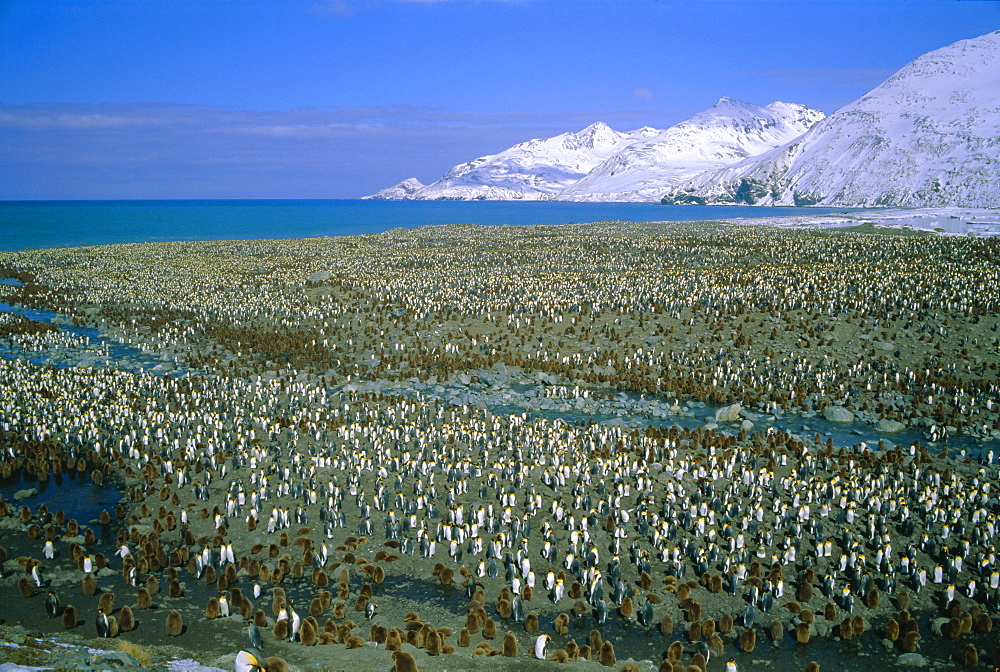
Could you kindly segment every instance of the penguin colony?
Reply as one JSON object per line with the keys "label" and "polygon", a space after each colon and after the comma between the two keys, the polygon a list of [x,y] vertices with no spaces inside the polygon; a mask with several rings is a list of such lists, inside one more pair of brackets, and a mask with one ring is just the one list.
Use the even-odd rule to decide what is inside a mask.
{"label": "penguin colony", "polygon": [[[1000,607],[1000,567],[995,556],[997,465],[991,452],[976,460],[937,454],[950,433],[989,438],[998,425],[997,294],[981,288],[1000,286],[997,243],[987,239],[913,238],[732,229],[595,225],[588,227],[442,227],[345,239],[163,244],[0,254],[0,273],[24,280],[8,299],[88,321],[142,348],[165,353],[195,373],[182,378],[139,371],[44,367],[21,360],[0,360],[0,467],[6,477],[23,470],[44,479],[72,472],[124,484],[126,499],[104,523],[114,528],[116,552],[93,566],[94,530],[45,510],[0,503],[0,514],[16,520],[38,551],[2,583],[74,629],[117,607],[120,636],[126,636],[154,602],[183,605],[186,581],[210,582],[217,594],[193,610],[171,609],[161,630],[183,642],[190,623],[232,610],[256,629],[256,642],[293,660],[299,645],[360,646],[374,641],[398,667],[412,665],[398,645],[406,641],[435,656],[460,647],[474,654],[614,661],[629,654],[596,630],[613,618],[663,633],[664,669],[681,669],[788,636],[805,645],[828,623],[830,637],[890,636],[899,652],[916,651],[931,634],[917,624],[920,611],[947,619],[940,636],[958,639],[989,631]],[[539,394],[564,399],[632,392],[743,406],[761,413],[846,408],[861,417],[915,422],[927,439],[902,446],[837,446],[822,437],[651,424],[646,430],[496,413],[424,394],[392,395],[357,390],[364,381],[449,380],[495,366],[553,379]],[[415,613],[396,623],[385,583],[402,576],[452,585],[468,594],[468,612],[434,623]],[[79,568],[82,595],[115,593],[103,612],[82,613],[45,596],[44,572],[67,563]],[[5,319],[3,337],[44,349],[55,333]],[[598,636],[577,647],[572,624],[593,626]],[[282,586],[310,596],[300,614]],[[115,580],[95,581],[99,567],[114,569]],[[321,283],[303,280],[318,269],[331,272]]]}

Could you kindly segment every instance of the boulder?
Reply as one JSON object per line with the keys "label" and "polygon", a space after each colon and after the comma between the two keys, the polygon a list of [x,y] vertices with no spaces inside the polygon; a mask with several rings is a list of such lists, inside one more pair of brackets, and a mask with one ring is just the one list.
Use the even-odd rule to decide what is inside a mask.
{"label": "boulder", "polygon": [[333,277],[332,273],[328,271],[317,271],[307,276],[307,281],[311,284],[320,284],[328,280]]}
{"label": "boulder", "polygon": [[902,431],[907,427],[902,423],[895,420],[882,418],[878,422],[875,427],[879,433],[897,433]]}
{"label": "boulder", "polygon": [[741,403],[736,403],[729,406],[717,409],[715,413],[715,420],[717,423],[730,422],[734,422],[740,419],[740,412],[742,409]]}
{"label": "boulder", "polygon": [[920,654],[916,653],[906,653],[899,656],[896,661],[897,665],[908,667],[926,667],[928,664],[926,658]]}
{"label": "boulder", "polygon": [[832,405],[827,407],[824,413],[825,419],[830,422],[845,423],[849,423],[854,421],[854,414],[849,410],[841,406],[836,406]]}

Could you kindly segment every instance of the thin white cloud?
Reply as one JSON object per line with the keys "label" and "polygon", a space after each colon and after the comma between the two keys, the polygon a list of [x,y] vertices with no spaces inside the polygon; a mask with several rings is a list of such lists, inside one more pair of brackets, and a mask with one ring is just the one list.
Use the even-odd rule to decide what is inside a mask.
{"label": "thin white cloud", "polygon": [[651,89],[642,87],[634,89],[633,93],[636,98],[649,101],[653,99],[654,95]]}

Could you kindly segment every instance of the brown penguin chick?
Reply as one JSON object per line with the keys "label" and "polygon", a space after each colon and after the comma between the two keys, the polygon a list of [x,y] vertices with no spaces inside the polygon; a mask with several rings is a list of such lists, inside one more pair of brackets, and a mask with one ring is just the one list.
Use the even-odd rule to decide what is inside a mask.
{"label": "brown penguin chick", "polygon": [[268,672],[291,672],[291,669],[287,662],[282,658],[275,656],[270,656],[265,658],[266,668]]}
{"label": "brown penguin chick", "polygon": [[962,654],[962,663],[964,668],[977,668],[979,664],[979,656],[977,648],[974,644],[969,643],[964,648]]}
{"label": "brown penguin chick", "polygon": [[725,645],[720,635],[716,632],[711,635],[708,642],[709,648],[715,657],[721,657],[725,651]]}
{"label": "brown penguin chick", "polygon": [[810,661],[807,665],[804,670],[804,672],[820,672],[820,667],[819,663],[815,661]]}
{"label": "brown penguin chick", "polygon": [[400,630],[395,627],[387,632],[386,641],[385,646],[387,650],[396,651],[402,647],[403,636]]}
{"label": "brown penguin chick", "polygon": [[634,606],[632,601],[630,597],[625,597],[619,609],[620,615],[625,618],[628,619],[632,618],[634,614]]}
{"label": "brown penguin chick", "polygon": [[784,606],[789,612],[793,614],[797,614],[801,612],[802,606],[798,602],[792,601],[788,601]]}
{"label": "brown penguin chick", "polygon": [[120,630],[117,618],[114,616],[108,616],[108,637],[112,638],[116,638],[119,634]]}
{"label": "brown penguin chick", "polygon": [[853,634],[853,623],[850,617],[845,617],[841,624],[839,628],[839,635],[843,640],[847,640],[852,638]]}
{"label": "brown penguin chick", "polygon": [[34,585],[31,579],[26,576],[22,576],[18,581],[18,589],[22,597],[29,598],[33,596],[34,592]]}
{"label": "brown penguin chick", "polygon": [[72,605],[66,605],[63,610],[62,618],[62,622],[64,629],[72,629],[76,627],[78,623],[76,608]]}
{"label": "brown penguin chick", "polygon": [[985,613],[981,613],[975,617],[974,626],[975,632],[983,634],[992,632],[993,624],[991,617]]}
{"label": "brown penguin chick", "polygon": [[591,660],[592,650],[590,645],[586,644],[579,647],[578,654],[578,659],[583,660]]}
{"label": "brown penguin chick", "polygon": [[895,619],[890,619],[886,623],[884,633],[885,638],[891,642],[895,642],[898,638],[900,633],[900,627],[898,623]]}
{"label": "brown penguin chick", "polygon": [[497,604],[497,612],[504,620],[509,619],[512,614],[512,608],[511,604],[508,600],[500,599]]}
{"label": "brown penguin chick", "polygon": [[[478,615],[479,610],[478,608],[474,611],[472,611],[467,614],[466,627],[471,633],[475,633],[479,631],[482,626],[482,622]],[[536,626],[537,624],[537,616],[536,618]]]}
{"label": "brown penguin chick", "polygon": [[487,639],[491,639],[495,638],[497,634],[495,621],[491,618],[487,618],[483,626],[482,632],[482,636]]}
{"label": "brown penguin chick", "polygon": [[349,589],[347,584],[343,583],[338,585],[338,600],[347,600],[349,597]]}
{"label": "brown penguin chick", "polygon": [[553,657],[549,660],[559,663],[568,663],[570,659],[568,653],[564,650],[561,649],[554,652]]}
{"label": "brown penguin chick", "polygon": [[338,620],[343,620],[346,615],[346,606],[344,602],[339,601],[334,603],[333,610],[333,617]]}
{"label": "brown penguin chick", "polygon": [[314,646],[317,642],[317,629],[312,620],[306,619],[301,622],[299,630],[299,636],[301,644],[305,646]]}
{"label": "brown penguin chick", "polygon": [[168,614],[166,620],[165,627],[166,635],[174,637],[181,635],[184,629],[182,616],[178,610],[171,610]]}
{"label": "brown penguin chick", "polygon": [[316,618],[320,617],[324,611],[320,597],[316,597],[311,600],[310,605],[308,611],[310,615]]}
{"label": "brown penguin chick", "polygon": [[804,644],[809,642],[811,635],[809,624],[802,622],[795,625],[795,635],[797,643]]}
{"label": "brown penguin chick", "polygon": [[579,655],[579,647],[574,639],[570,639],[567,643],[565,647],[566,652],[569,656],[570,660],[576,660]]}
{"label": "brown penguin chick", "polygon": [[426,634],[424,642],[424,647],[428,655],[440,655],[442,652],[443,644],[443,640],[441,636],[437,631],[432,629]]}
{"label": "brown penguin chick", "polygon": [[208,619],[212,619],[219,618],[221,614],[220,609],[220,603],[218,597],[211,597],[208,601],[205,608],[205,617]]}
{"label": "brown penguin chick", "polygon": [[910,605],[910,597],[908,592],[904,589],[899,591],[896,596],[896,605],[898,609],[903,610],[908,610]]}
{"label": "brown penguin chick", "polygon": [[690,590],[686,583],[677,586],[675,595],[679,603],[681,603],[688,599]]}
{"label": "brown penguin chick", "polygon": [[176,579],[170,581],[168,587],[168,593],[169,597],[174,598],[179,598],[183,596],[183,590],[181,584]]}
{"label": "brown penguin chick", "polygon": [[131,632],[135,627],[135,620],[133,610],[127,605],[122,607],[118,615],[118,623],[120,632]]}
{"label": "brown penguin chick", "polygon": [[971,613],[967,611],[963,611],[959,616],[960,626],[960,634],[968,634],[972,632],[973,624],[973,619]]}
{"label": "brown penguin chick", "polygon": [[715,593],[721,592],[723,587],[723,583],[721,575],[714,574],[709,578],[708,587],[709,591]]}
{"label": "brown penguin chick", "polygon": [[835,621],[838,615],[838,611],[836,605],[832,601],[828,601],[824,607],[823,615],[825,620],[831,622]]}
{"label": "brown penguin chick", "polygon": [[88,573],[84,577],[81,583],[82,593],[87,596],[93,596],[97,590],[97,583],[93,575]]}
{"label": "brown penguin chick", "polygon": [[459,631],[458,644],[459,647],[465,648],[471,645],[471,633],[467,627],[464,627]]}
{"label": "brown penguin chick", "polygon": [[756,634],[753,628],[748,628],[740,634],[739,645],[740,650],[747,653],[751,653],[754,651],[756,644]]}
{"label": "brown penguin chick", "polygon": [[906,633],[902,640],[901,649],[904,653],[913,653],[917,651],[919,645],[920,637],[919,632],[915,631],[911,631]]}
{"label": "brown penguin chick", "polygon": [[598,659],[602,665],[610,667],[616,665],[616,657],[613,644],[609,641],[605,641],[600,649]]}
{"label": "brown penguin chick", "polygon": [[570,620],[568,615],[564,613],[559,613],[554,622],[554,629],[556,633],[561,635],[568,633],[569,623]]}
{"label": "brown penguin chick", "polygon": [[289,630],[289,624],[287,619],[283,618],[277,620],[274,625],[272,630],[274,638],[280,641],[286,640],[288,638]]}
{"label": "brown penguin chick", "polygon": [[572,599],[578,599],[582,597],[583,591],[582,586],[579,581],[574,581],[570,586],[568,593],[568,596]]}
{"label": "brown penguin chick", "polygon": [[799,587],[796,594],[796,599],[802,603],[809,603],[812,599],[812,591],[813,587],[811,583],[807,582],[803,582]]}
{"label": "brown penguin chick", "polygon": [[600,631],[596,629],[592,629],[589,634],[588,641],[591,650],[598,651],[603,643],[602,635]]}
{"label": "brown penguin chick", "polygon": [[[640,671],[637,665],[633,663],[627,663],[622,667],[620,672],[640,672]],[[704,672],[704,671],[699,668],[700,672]]]}
{"label": "brown penguin chick", "polygon": [[152,603],[150,591],[146,587],[142,587],[137,590],[136,598],[137,608],[141,610],[150,608]]}
{"label": "brown penguin chick", "polygon": [[517,656],[519,652],[519,644],[517,638],[512,633],[507,632],[503,638],[502,649],[502,654],[503,656],[512,658]]}
{"label": "brown penguin chick", "polygon": [[365,611],[366,608],[369,601],[369,598],[362,595],[359,595],[355,602],[354,606],[357,611]]}
{"label": "brown penguin chick", "polygon": [[702,638],[702,626],[700,622],[696,621],[691,623],[688,630],[688,642],[692,644],[699,642]]}
{"label": "brown penguin chick", "polygon": [[360,648],[364,646],[364,639],[357,635],[350,635],[345,643],[345,647],[348,649],[355,649]]}
{"label": "brown penguin chick", "polygon": [[874,588],[869,591],[865,597],[865,605],[870,609],[878,609],[880,602],[880,592]]}
{"label": "brown penguin chick", "polygon": [[692,622],[701,620],[702,610],[702,605],[697,600],[692,598],[687,606],[686,615],[687,620]]}
{"label": "brown penguin chick", "polygon": [[287,597],[283,588],[279,586],[275,586],[272,592],[272,613],[275,617],[287,603]]}
{"label": "brown penguin chick", "polygon": [[674,641],[668,648],[666,654],[667,659],[675,662],[680,661],[683,655],[683,644],[679,641]]}
{"label": "brown penguin chick", "polygon": [[530,612],[526,617],[524,626],[526,633],[531,634],[537,633],[539,628],[539,620],[537,614],[534,612]]}
{"label": "brown penguin chick", "polygon": [[731,615],[725,612],[719,619],[717,630],[720,634],[727,634],[732,631],[733,623],[733,619]]}
{"label": "brown penguin chick", "polygon": [[159,594],[160,589],[159,582],[155,576],[151,576],[147,579],[146,586],[148,591],[151,596]]}
{"label": "brown penguin chick", "polygon": [[531,601],[533,597],[533,588],[529,585],[525,585],[522,589],[521,597],[523,601]]}
{"label": "brown penguin chick", "polygon": [[588,612],[589,608],[587,604],[582,600],[578,599],[575,602],[572,608],[572,614],[578,617],[582,616]]}
{"label": "brown penguin chick", "polygon": [[668,637],[672,634],[674,627],[673,619],[671,618],[669,614],[664,614],[660,624],[660,631],[663,636]]}
{"label": "brown penguin chick", "polygon": [[265,612],[261,609],[257,609],[253,615],[254,624],[259,628],[267,626],[267,618]]}
{"label": "brown penguin chick", "polygon": [[211,565],[207,565],[204,570],[203,575],[206,584],[214,584],[217,580],[217,574],[215,568]]}
{"label": "brown penguin chick", "polygon": [[811,624],[815,622],[815,617],[812,611],[808,609],[804,609],[800,612],[799,617],[800,621],[807,624]]}
{"label": "brown penguin chick", "polygon": [[777,619],[773,619],[770,625],[769,632],[769,636],[772,642],[778,642],[783,638],[784,632],[784,628],[781,622]]}
{"label": "brown penguin chick", "polygon": [[852,620],[852,634],[855,636],[859,636],[866,631],[866,622],[861,614],[856,614]]}

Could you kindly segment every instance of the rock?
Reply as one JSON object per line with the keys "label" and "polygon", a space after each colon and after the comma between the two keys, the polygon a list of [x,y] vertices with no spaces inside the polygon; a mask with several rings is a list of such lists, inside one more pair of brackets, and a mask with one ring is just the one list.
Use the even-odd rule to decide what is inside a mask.
{"label": "rock", "polygon": [[898,656],[896,663],[899,665],[909,667],[926,667],[928,663],[925,657],[917,653],[906,653]]}
{"label": "rock", "polygon": [[736,422],[740,417],[740,412],[742,409],[741,403],[736,403],[729,406],[717,409],[715,413],[715,420],[717,423],[730,422]]}
{"label": "rock", "polygon": [[318,271],[307,276],[307,281],[312,284],[319,284],[328,280],[333,277],[332,273],[328,271]]}
{"label": "rock", "polygon": [[14,493],[14,501],[20,501],[32,498],[38,494],[37,488],[29,488],[20,490]]}
{"label": "rock", "polygon": [[854,414],[849,410],[841,406],[830,405],[825,409],[824,414],[825,419],[830,422],[845,423],[849,423],[854,421]]}
{"label": "rock", "polygon": [[744,430],[749,431],[753,429],[754,425],[755,424],[748,419],[746,419],[740,424],[740,428]]}
{"label": "rock", "polygon": [[126,652],[119,651],[117,652],[110,652],[100,657],[104,660],[116,665],[123,665],[131,669],[137,668],[141,666],[138,660],[134,657]]}
{"label": "rock", "polygon": [[902,431],[907,427],[902,423],[895,420],[883,418],[878,421],[876,428],[879,433],[897,433]]}
{"label": "rock", "polygon": [[893,351],[896,347],[894,343],[881,341],[878,341],[873,344],[875,348],[885,351]]}
{"label": "rock", "polygon": [[717,423],[713,422],[707,422],[703,427],[704,430],[709,431],[713,431],[717,429],[718,429],[719,425]]}

